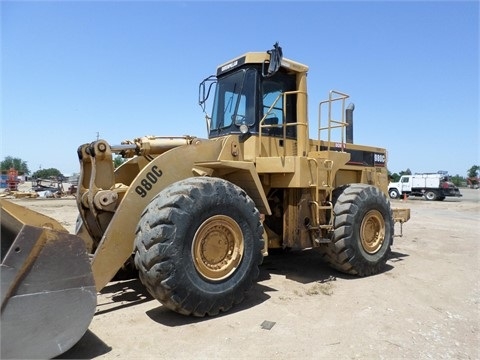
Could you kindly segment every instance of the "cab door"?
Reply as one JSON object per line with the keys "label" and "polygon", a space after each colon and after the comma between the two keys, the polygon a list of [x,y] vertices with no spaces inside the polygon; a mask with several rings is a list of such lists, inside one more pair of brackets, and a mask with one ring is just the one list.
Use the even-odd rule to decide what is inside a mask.
{"label": "cab door", "polygon": [[288,123],[296,123],[296,94],[284,95],[290,91],[294,91],[296,88],[295,76],[277,72],[274,76],[262,79],[261,94],[262,94],[261,105],[263,110],[260,116],[265,117],[264,124],[273,126],[265,128],[262,135],[277,136],[283,137],[284,133],[283,127],[286,127],[285,132],[287,138],[296,139],[296,135],[297,131],[296,126],[288,126]]}
{"label": "cab door", "polygon": [[401,183],[401,189],[402,193],[405,192],[411,192],[412,188],[412,185],[411,176],[402,176]]}

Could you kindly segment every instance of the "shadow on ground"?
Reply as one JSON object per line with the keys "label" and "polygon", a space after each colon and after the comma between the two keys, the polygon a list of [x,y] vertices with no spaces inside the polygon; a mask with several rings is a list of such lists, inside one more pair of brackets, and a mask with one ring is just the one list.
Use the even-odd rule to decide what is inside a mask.
{"label": "shadow on ground", "polygon": [[[184,326],[208,321],[252,308],[270,299],[269,293],[279,291],[263,283],[271,279],[272,274],[283,276],[287,279],[303,284],[318,283],[324,283],[334,281],[338,278],[349,280],[357,279],[359,277],[338,272],[327,265],[321,258],[320,254],[314,250],[298,251],[281,251],[272,251],[264,260],[261,266],[258,281],[247,293],[243,302],[235,306],[231,309],[214,317],[205,317],[201,318],[181,315],[166,308],[159,303],[157,307],[146,311],[146,315],[155,322],[170,327]],[[111,301],[99,304],[95,316],[133,306],[150,301],[155,301],[141,283],[137,277],[131,279],[113,282],[103,289],[100,293],[110,295]],[[90,359],[109,352],[112,349],[94,334],[89,329],[79,342],[71,349],[57,359]],[[409,255],[397,252],[392,252],[388,260],[394,263],[402,260]],[[384,273],[388,273],[394,267],[387,263]]]}
{"label": "shadow on ground", "polygon": [[88,329],[87,331],[77,344],[74,345],[71,349],[54,359],[91,359],[96,357],[107,353],[111,351],[112,349],[92,332]]}

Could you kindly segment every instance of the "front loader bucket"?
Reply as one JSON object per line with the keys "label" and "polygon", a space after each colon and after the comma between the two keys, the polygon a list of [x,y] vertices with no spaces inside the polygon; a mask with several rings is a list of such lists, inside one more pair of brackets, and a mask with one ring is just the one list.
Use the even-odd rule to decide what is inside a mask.
{"label": "front loader bucket", "polygon": [[52,358],[63,353],[72,347],[85,333],[93,317],[96,307],[96,290],[89,259],[83,239],[69,233],[56,221],[48,217],[8,201],[0,199],[1,215],[1,359],[19,359]]}

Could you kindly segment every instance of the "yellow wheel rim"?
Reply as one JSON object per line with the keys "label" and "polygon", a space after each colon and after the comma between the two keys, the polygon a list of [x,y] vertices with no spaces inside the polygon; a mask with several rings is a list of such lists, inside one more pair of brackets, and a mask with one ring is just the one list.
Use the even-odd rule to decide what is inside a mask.
{"label": "yellow wheel rim", "polygon": [[230,217],[223,215],[217,215],[207,219],[200,226],[195,234],[192,244],[192,255],[194,264],[197,271],[205,278],[212,281],[219,281],[228,277],[236,270],[242,260],[244,249],[243,234],[238,224]]}
{"label": "yellow wheel rim", "polygon": [[382,215],[379,211],[375,210],[370,210],[365,216],[362,221],[360,231],[361,243],[364,250],[369,254],[373,254],[379,251],[384,241],[385,237],[385,222]]}

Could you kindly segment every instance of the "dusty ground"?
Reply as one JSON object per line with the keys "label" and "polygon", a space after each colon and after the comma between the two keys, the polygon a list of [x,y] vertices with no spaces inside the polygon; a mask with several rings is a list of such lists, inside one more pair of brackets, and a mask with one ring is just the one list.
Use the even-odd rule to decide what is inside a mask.
{"label": "dusty ground", "polygon": [[[99,294],[97,311],[85,336],[61,358],[92,359],[218,359],[222,358],[245,359],[398,359],[480,359],[480,190],[461,189],[464,197],[460,199],[448,199],[442,202],[428,202],[422,199],[392,200],[392,207],[411,207],[412,218],[404,227],[404,237],[395,239],[392,255],[385,273],[361,279],[336,272],[320,261],[314,252],[270,255],[262,264],[260,280],[249,293],[244,303],[222,316],[201,319],[182,316],[164,309],[160,303],[148,296],[138,280],[111,283]],[[73,233],[76,216],[74,198],[57,199],[14,200],[56,218]],[[266,321],[273,325],[270,329],[261,327]]]}

